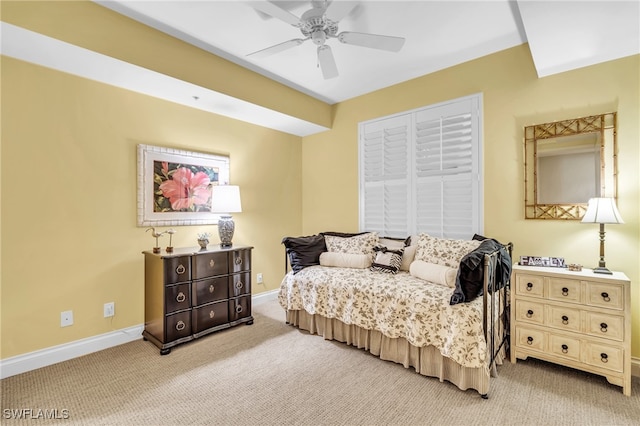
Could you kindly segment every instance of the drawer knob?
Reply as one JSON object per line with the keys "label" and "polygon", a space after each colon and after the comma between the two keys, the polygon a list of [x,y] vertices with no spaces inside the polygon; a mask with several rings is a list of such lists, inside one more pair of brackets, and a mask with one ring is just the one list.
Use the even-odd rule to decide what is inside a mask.
{"label": "drawer knob", "polygon": [[209,263],[210,268],[214,268],[215,264],[215,262],[212,258]]}
{"label": "drawer knob", "polygon": [[185,273],[186,269],[182,264],[179,264],[176,268],[176,270],[175,270],[178,275]]}
{"label": "drawer knob", "polygon": [[528,310],[526,316],[528,317],[526,318],[530,318],[532,317],[534,313],[533,310]]}
{"label": "drawer knob", "polygon": [[527,338],[527,344],[532,345],[533,343],[533,339],[534,341],[533,337],[529,336]]}
{"label": "drawer knob", "polygon": [[181,320],[177,322],[176,326],[176,330],[178,331],[182,331],[186,326],[186,324]]}
{"label": "drawer knob", "polygon": [[601,332],[606,333],[608,330],[608,325],[604,322],[600,324],[600,326]]}
{"label": "drawer knob", "polygon": [[176,301],[180,303],[184,302],[186,300],[186,296],[183,292],[179,292],[176,298]]}
{"label": "drawer knob", "polygon": [[210,320],[211,319],[213,319],[215,315],[214,309],[213,311],[212,309],[209,313]]}
{"label": "drawer knob", "polygon": [[601,360],[603,363],[607,363],[608,361],[608,355],[605,353],[601,353],[600,356],[601,356]]}
{"label": "drawer knob", "polygon": [[564,354],[568,353],[568,346],[565,344],[563,344],[561,345],[562,351]]}
{"label": "drawer knob", "polygon": [[245,286],[244,285],[242,281],[239,281],[235,283],[235,285],[236,289],[240,290],[241,289]]}
{"label": "drawer knob", "polygon": [[565,325],[569,324],[568,323],[569,318],[565,315],[563,315],[562,318],[562,323]]}
{"label": "drawer knob", "polygon": [[209,292],[212,293],[215,291],[215,287],[212,283],[209,287]]}
{"label": "drawer knob", "polygon": [[602,291],[601,295],[604,301],[609,302],[611,300],[608,294],[609,293],[603,292]]}
{"label": "drawer knob", "polygon": [[243,311],[243,307],[240,305],[236,305],[236,308],[235,309],[236,313],[241,313]]}
{"label": "drawer knob", "polygon": [[235,264],[237,265],[241,265],[243,261],[241,257],[237,256],[235,259]]}
{"label": "drawer knob", "polygon": [[569,289],[565,287],[563,287],[562,290],[562,295],[564,296],[568,296]]}
{"label": "drawer knob", "polygon": [[528,291],[531,291],[533,287],[533,283],[529,282],[528,281],[527,286],[526,290]]}

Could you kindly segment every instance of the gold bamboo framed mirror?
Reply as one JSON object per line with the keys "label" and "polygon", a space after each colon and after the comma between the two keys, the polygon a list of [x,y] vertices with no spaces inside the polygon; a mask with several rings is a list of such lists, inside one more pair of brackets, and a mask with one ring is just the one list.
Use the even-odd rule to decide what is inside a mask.
{"label": "gold bamboo framed mirror", "polygon": [[616,112],[528,126],[524,127],[524,151],[525,219],[581,220],[586,210],[589,199],[595,197],[617,197],[617,149]]}

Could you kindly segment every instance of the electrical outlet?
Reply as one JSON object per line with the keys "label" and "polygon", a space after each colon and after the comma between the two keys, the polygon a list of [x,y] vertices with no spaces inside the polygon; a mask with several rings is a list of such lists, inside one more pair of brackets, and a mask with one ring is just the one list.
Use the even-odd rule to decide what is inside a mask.
{"label": "electrical outlet", "polygon": [[115,306],[114,302],[104,303],[104,316],[105,318],[109,317],[113,317],[115,314]]}
{"label": "electrical outlet", "polygon": [[60,317],[60,325],[61,327],[65,327],[73,325],[73,313],[70,309],[69,311],[65,311],[61,312]]}
{"label": "electrical outlet", "polygon": [[263,283],[263,274],[261,273],[257,273],[256,278],[257,283],[259,284]]}

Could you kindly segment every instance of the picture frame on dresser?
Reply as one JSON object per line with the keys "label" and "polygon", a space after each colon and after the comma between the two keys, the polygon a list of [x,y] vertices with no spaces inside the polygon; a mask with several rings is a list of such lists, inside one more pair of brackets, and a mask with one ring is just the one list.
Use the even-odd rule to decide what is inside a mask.
{"label": "picture frame on dresser", "polygon": [[143,144],[138,144],[137,149],[137,226],[171,226],[217,224],[220,216],[211,212],[212,185],[227,185],[229,181],[230,156],[203,153]]}

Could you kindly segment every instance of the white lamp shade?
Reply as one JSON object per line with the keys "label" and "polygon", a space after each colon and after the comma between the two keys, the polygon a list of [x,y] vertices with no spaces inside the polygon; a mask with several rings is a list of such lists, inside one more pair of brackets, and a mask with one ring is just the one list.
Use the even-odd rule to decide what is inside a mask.
{"label": "white lamp shade", "polygon": [[235,185],[221,185],[212,187],[212,194],[211,213],[234,213],[242,211],[239,187]]}
{"label": "white lamp shade", "polygon": [[581,223],[592,223],[615,224],[624,223],[616,206],[614,198],[590,198],[587,209]]}

